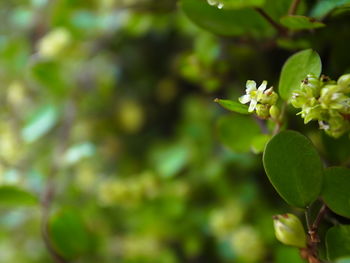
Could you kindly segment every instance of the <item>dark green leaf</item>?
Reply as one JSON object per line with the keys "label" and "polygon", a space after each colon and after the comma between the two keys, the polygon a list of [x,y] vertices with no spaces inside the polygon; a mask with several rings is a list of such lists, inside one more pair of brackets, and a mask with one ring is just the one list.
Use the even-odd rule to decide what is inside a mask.
{"label": "dark green leaf", "polygon": [[256,36],[271,36],[273,32],[272,27],[256,12],[252,9],[228,10],[219,9],[214,6],[210,6],[205,0],[182,0],[181,3],[182,8],[185,13],[194,23],[203,28],[216,34],[227,36],[237,36],[245,34]]}
{"label": "dark green leaf", "polygon": [[322,192],[322,196],[325,202],[329,208],[333,211],[338,214],[346,217],[350,217],[350,169],[343,167],[332,167],[325,170],[324,184]]}
{"label": "dark green leaf", "polygon": [[350,225],[338,225],[340,226],[335,226],[328,230],[326,237],[327,254],[329,259],[333,261],[339,259],[343,258],[348,257],[350,256]]}
{"label": "dark green leaf", "polygon": [[252,118],[248,116],[238,115],[228,115],[223,117],[219,119],[218,124],[218,129],[219,137],[222,143],[233,151],[239,153],[246,152],[250,151],[253,140],[256,135],[260,134],[260,128],[258,124]]}
{"label": "dark green leaf", "polygon": [[285,201],[291,205],[302,208],[304,208],[317,199],[318,196],[321,190],[323,175],[323,167],[319,156],[309,139],[297,132],[293,131],[283,131],[272,138],[267,145],[264,152],[263,161],[265,170],[270,181],[277,191]]}
{"label": "dark green leaf", "polygon": [[296,15],[289,15],[285,16],[280,19],[280,23],[286,27],[293,30],[313,29],[318,28],[325,26],[325,24],[316,20],[313,18],[304,16]]}
{"label": "dark green leaf", "polygon": [[250,114],[248,111],[248,106],[235,101],[227,100],[217,99],[213,100],[218,103],[223,107],[228,110],[239,113],[244,114]]}
{"label": "dark green leaf", "polygon": [[51,218],[49,222],[49,233],[52,243],[57,251],[64,257],[68,259],[75,258],[86,253],[90,250],[91,246],[91,235],[87,230],[83,220],[78,212],[72,209],[63,209],[58,212],[54,214]]}
{"label": "dark green leaf", "polygon": [[38,204],[38,201],[36,196],[35,196],[31,193],[21,189],[14,186],[1,186],[0,189],[0,206],[30,206]]}
{"label": "dark green leaf", "polygon": [[322,68],[320,56],[314,50],[308,49],[299,52],[290,57],[285,63],[282,69],[279,84],[279,92],[281,96],[284,100],[288,100],[290,97],[292,92],[300,88],[301,81],[309,74],[313,74],[319,76]]}

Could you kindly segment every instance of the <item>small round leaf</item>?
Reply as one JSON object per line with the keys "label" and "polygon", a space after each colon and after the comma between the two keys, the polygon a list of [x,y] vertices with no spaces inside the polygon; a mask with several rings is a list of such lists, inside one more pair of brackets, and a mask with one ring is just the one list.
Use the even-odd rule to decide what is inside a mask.
{"label": "small round leaf", "polygon": [[263,162],[265,170],[270,181],[282,198],[288,203],[293,206],[304,208],[317,199],[318,196],[321,190],[323,175],[323,167],[319,155],[309,139],[297,132],[293,131],[283,131],[273,137],[266,146],[263,157]]}
{"label": "small round leaf", "polygon": [[324,183],[322,194],[324,201],[331,210],[340,215],[350,218],[350,169],[343,167],[332,167],[325,170]]}
{"label": "small round leaf", "polygon": [[284,100],[289,100],[291,95],[294,90],[299,90],[301,82],[308,74],[313,74],[319,76],[322,68],[320,56],[314,50],[308,49],[299,52],[291,56],[285,63],[282,69],[279,84],[279,92],[281,96]]}
{"label": "small round leaf", "polygon": [[350,256],[350,225],[338,225],[340,226],[335,226],[329,229],[326,235],[326,239],[327,255],[329,259],[333,262],[339,259],[345,258]]}

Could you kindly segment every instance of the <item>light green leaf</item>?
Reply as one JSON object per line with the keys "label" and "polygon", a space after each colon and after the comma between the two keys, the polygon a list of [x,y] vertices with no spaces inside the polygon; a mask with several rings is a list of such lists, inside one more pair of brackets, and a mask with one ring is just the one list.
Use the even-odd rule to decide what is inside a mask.
{"label": "light green leaf", "polygon": [[273,137],[266,146],[263,157],[263,162],[265,170],[270,181],[282,198],[288,203],[293,206],[304,208],[316,200],[321,190],[323,178],[323,167],[319,155],[308,138],[297,132],[293,131],[283,131]]}
{"label": "light green leaf", "polygon": [[228,110],[239,113],[244,114],[250,114],[252,113],[248,112],[248,106],[235,101],[219,99],[215,99],[214,101],[218,103],[223,107]]}
{"label": "light green leaf", "polygon": [[67,150],[64,157],[65,161],[69,164],[73,164],[76,163],[82,159],[85,158],[92,156],[95,152],[95,146],[92,144],[88,142],[84,143],[82,143],[74,145]]}
{"label": "light green leaf", "polygon": [[228,10],[219,9],[215,6],[211,6],[204,0],[181,0],[181,5],[182,9],[192,22],[209,31],[216,34],[226,36],[238,36],[244,34],[255,36],[257,37],[262,36],[270,36],[273,34],[274,30],[259,14],[252,9]]}
{"label": "light green leaf", "polygon": [[308,49],[299,52],[291,56],[285,63],[282,69],[279,84],[279,93],[284,100],[288,100],[290,97],[292,92],[299,89],[302,80],[309,74],[313,74],[319,76],[321,72],[322,67],[321,60],[318,54],[314,50]]}
{"label": "light green leaf", "polygon": [[21,189],[15,186],[0,186],[0,206],[9,206],[13,207],[22,206],[31,206],[36,205],[38,204],[38,200],[36,196],[35,196],[31,193]]}
{"label": "light green leaf", "polygon": [[280,23],[286,27],[293,30],[313,29],[323,27],[325,26],[325,24],[316,20],[316,19],[309,17],[297,15],[289,15],[285,16],[280,19]]}
{"label": "light green leaf", "polygon": [[248,116],[238,115],[229,115],[221,117],[218,122],[218,132],[219,138],[223,144],[229,148],[234,152],[240,153],[249,152],[251,148],[252,143],[256,135],[260,134],[260,128],[256,121]]}
{"label": "light green leaf", "polygon": [[325,16],[335,8],[340,7],[345,5],[350,4],[350,0],[320,0],[314,7],[311,12],[311,16],[315,17],[316,18],[321,18]]}
{"label": "light green leaf", "polygon": [[343,167],[332,167],[325,170],[324,184],[322,192],[322,196],[324,201],[331,210],[340,215],[350,218],[350,169]]}
{"label": "light green leaf", "polygon": [[267,134],[260,134],[256,136],[255,136],[252,141],[251,148],[253,152],[257,154],[263,152],[266,145],[269,140],[270,140],[271,136]]}
{"label": "light green leaf", "polygon": [[57,123],[58,117],[58,111],[56,107],[52,105],[47,105],[38,109],[35,113],[32,118],[31,117],[25,126],[22,130],[21,134],[24,141],[30,143],[35,141],[50,131],[51,128]]}
{"label": "light green leaf", "polygon": [[84,254],[88,252],[91,248],[91,234],[87,230],[83,220],[80,215],[76,210],[65,208],[67,209],[62,209],[54,214],[50,219],[49,224],[49,234],[52,243],[55,248],[59,253],[61,255],[67,259],[72,259]]}
{"label": "light green leaf", "polygon": [[329,259],[333,261],[341,259],[350,256],[350,225],[338,225],[340,226],[335,226],[329,229],[326,235],[326,241],[327,255]]}
{"label": "light green leaf", "polygon": [[214,6],[215,6],[221,9],[238,9],[248,7],[260,7],[265,4],[265,0],[207,0],[208,4]]}

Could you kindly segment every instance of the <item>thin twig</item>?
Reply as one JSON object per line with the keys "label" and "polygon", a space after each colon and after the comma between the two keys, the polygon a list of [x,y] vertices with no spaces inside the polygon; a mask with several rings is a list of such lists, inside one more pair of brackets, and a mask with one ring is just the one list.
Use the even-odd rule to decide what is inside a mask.
{"label": "thin twig", "polygon": [[263,9],[256,7],[257,8],[253,8],[265,19],[277,30],[280,35],[286,35],[288,31],[287,30],[286,28],[279,24],[270,17]]}
{"label": "thin twig", "polygon": [[293,1],[288,11],[288,15],[293,15],[295,14],[297,9],[300,2],[300,0],[293,0]]}
{"label": "thin twig", "polygon": [[318,230],[319,226],[321,222],[328,210],[327,206],[324,204],[323,204],[311,228],[311,229],[316,230]]}

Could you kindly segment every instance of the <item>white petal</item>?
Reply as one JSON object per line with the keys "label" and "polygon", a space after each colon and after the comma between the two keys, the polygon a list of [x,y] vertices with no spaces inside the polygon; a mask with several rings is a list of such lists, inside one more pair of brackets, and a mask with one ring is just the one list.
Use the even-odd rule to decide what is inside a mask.
{"label": "white petal", "polygon": [[265,79],[260,86],[259,85],[258,91],[262,92],[265,91],[265,90],[267,86],[267,82]]}
{"label": "white petal", "polygon": [[249,106],[248,111],[249,112],[253,112],[257,104],[257,100],[253,99],[252,99]]}
{"label": "white petal", "polygon": [[256,82],[252,80],[247,80],[246,85],[246,93],[248,93],[253,90],[256,90]]}
{"label": "white petal", "polygon": [[248,103],[251,99],[249,95],[244,95],[240,97],[239,100],[240,103],[244,104]]}

